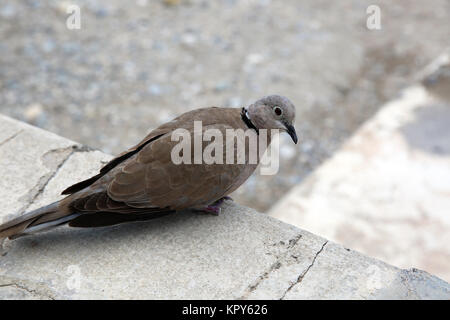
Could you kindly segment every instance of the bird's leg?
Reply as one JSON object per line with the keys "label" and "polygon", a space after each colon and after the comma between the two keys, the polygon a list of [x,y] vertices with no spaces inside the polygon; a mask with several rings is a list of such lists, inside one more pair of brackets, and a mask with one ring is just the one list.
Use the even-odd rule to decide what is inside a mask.
{"label": "bird's leg", "polygon": [[229,200],[233,201],[231,197],[227,196],[226,196],[219,199],[213,203],[203,208],[195,210],[197,211],[205,213],[210,214],[217,216],[221,213],[221,205],[225,200]]}

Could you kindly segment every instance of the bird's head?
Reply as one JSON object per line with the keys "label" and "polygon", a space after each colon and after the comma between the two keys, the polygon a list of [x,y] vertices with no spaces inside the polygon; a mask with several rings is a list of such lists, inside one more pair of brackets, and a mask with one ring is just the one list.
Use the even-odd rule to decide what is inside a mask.
{"label": "bird's head", "polygon": [[298,141],[295,129],[293,125],[295,117],[295,107],[292,102],[285,97],[278,95],[271,95],[262,98],[245,108],[247,116],[257,129],[278,129],[281,131],[288,132],[295,144]]}

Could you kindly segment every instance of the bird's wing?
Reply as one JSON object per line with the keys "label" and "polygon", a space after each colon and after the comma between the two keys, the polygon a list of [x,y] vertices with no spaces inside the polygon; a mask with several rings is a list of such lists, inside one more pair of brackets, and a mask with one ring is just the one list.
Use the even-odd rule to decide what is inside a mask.
{"label": "bird's wing", "polygon": [[[225,109],[221,108],[212,107],[210,108],[197,109],[185,113],[153,130],[140,142],[136,145],[118,155],[110,161],[102,168],[98,174],[86,180],[77,183],[65,189],[62,193],[64,195],[68,195],[73,194],[86,188],[94,183],[104,176],[113,169],[136,154],[143,149],[146,145],[177,128],[183,128],[185,127],[189,129],[192,126],[195,119],[202,118],[202,115],[209,114],[206,122],[216,122],[221,117],[219,109],[223,110]],[[230,111],[225,110],[225,114],[230,114]]]}
{"label": "bird's wing", "polygon": [[[193,164],[194,152],[191,152],[191,164],[175,164],[171,158],[171,151],[179,141],[171,141],[171,134],[175,129],[184,128],[192,134],[194,129],[194,121],[202,121],[203,131],[212,128],[220,130],[224,138],[226,128],[237,128],[242,125],[239,109],[219,108],[212,107],[190,111],[161,126],[153,131],[137,145],[114,159],[104,167],[98,175],[77,184],[67,189],[65,194],[71,194],[81,191],[75,195],[80,208],[86,204],[91,204],[85,207],[98,211],[103,207],[103,203],[99,200],[85,198],[102,190],[107,192],[108,197],[113,201],[124,204],[128,207],[135,208],[161,208],[180,209],[209,203],[227,194],[244,182],[243,172],[248,171],[248,166],[237,164],[228,166],[225,162],[225,151],[223,152],[224,158],[222,164]],[[117,204],[111,201],[109,211],[129,211],[125,208],[113,208]],[[96,210],[94,203],[98,200],[100,205]],[[203,141],[203,148],[208,144]]]}
{"label": "bird's wing", "polygon": [[[208,204],[228,194],[230,190],[235,189],[236,181],[241,181],[240,177],[246,168],[246,164],[225,164],[225,152],[224,150],[222,164],[194,164],[194,150],[191,148],[191,164],[175,164],[172,158],[172,150],[179,141],[171,141],[171,134],[166,134],[143,148],[124,165],[111,172],[114,176],[107,188],[108,196],[115,201],[122,202],[132,207],[149,208],[161,208],[180,209]],[[222,132],[225,138],[225,130],[232,127],[224,124],[214,124],[216,125],[203,127],[203,131],[211,127]],[[203,142],[203,150],[209,142]],[[194,130],[190,130],[191,135]]]}

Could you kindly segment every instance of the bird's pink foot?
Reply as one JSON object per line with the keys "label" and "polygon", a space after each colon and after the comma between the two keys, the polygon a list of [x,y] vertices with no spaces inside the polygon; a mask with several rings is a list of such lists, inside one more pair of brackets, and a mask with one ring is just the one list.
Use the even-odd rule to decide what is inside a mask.
{"label": "bird's pink foot", "polygon": [[197,209],[196,211],[214,215],[217,216],[221,213],[221,205],[225,200],[229,200],[233,201],[231,197],[226,196],[205,207],[200,209]]}
{"label": "bird's pink foot", "polygon": [[221,212],[221,209],[219,205],[212,205],[205,207],[204,212],[217,216],[219,216]]}
{"label": "bird's pink foot", "polygon": [[194,213],[195,212],[203,214],[208,214],[212,215],[217,216],[220,214],[221,210],[220,206],[216,205],[210,205],[202,208],[194,209]]}

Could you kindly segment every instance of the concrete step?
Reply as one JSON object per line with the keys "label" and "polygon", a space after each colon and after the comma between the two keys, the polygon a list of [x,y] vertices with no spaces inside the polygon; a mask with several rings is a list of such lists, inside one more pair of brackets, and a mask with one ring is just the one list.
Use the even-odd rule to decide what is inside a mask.
{"label": "concrete step", "polygon": [[270,215],[290,224],[300,227],[354,249],[402,268],[418,267],[450,280],[450,249],[448,245],[450,238],[450,145],[450,60],[447,53],[437,60],[439,67],[434,62],[426,71],[421,84],[406,89],[399,98],[387,104],[371,119],[362,126],[337,152],[302,183],[294,188],[271,209]]}
{"label": "concrete step", "polygon": [[[135,223],[95,229],[80,229],[63,227],[44,233],[4,242],[0,259],[0,299],[177,299],[313,299],[390,299],[450,299],[450,285],[437,277],[416,269],[402,270],[260,213],[232,202],[226,202],[223,212],[219,217],[184,212],[143,223]],[[3,170],[0,186],[0,224],[27,211],[60,199],[59,193],[70,184],[93,175],[111,157],[98,151],[89,150],[74,142],[6,117],[0,115],[0,166]]]}

